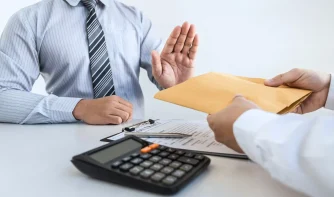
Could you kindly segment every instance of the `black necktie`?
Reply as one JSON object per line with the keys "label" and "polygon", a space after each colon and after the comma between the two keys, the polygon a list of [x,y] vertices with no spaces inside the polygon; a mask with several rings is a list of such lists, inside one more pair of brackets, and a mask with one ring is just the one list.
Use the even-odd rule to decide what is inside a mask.
{"label": "black necktie", "polygon": [[95,9],[96,5],[96,0],[81,0],[84,6],[87,8],[89,13],[87,19],[87,34],[89,46],[90,65],[92,77],[94,93],[94,98],[100,98],[108,96],[115,95],[116,94],[114,85],[113,81],[113,77],[110,63],[108,55],[107,47],[103,30],[101,25],[98,20]]}

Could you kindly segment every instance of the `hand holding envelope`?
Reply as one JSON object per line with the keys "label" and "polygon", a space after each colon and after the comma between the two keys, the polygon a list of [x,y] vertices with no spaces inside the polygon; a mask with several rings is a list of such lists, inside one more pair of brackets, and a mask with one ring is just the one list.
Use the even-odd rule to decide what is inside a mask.
{"label": "hand holding envelope", "polygon": [[192,78],[180,84],[165,90],[158,92],[155,96],[155,98],[161,100],[189,108],[210,114],[215,113],[227,107],[236,95],[239,94],[252,101],[265,111],[281,114],[288,113],[292,111],[312,93],[311,91],[292,88],[284,86],[281,86],[277,88],[269,87],[264,85],[265,79],[240,77],[226,74],[212,72]]}

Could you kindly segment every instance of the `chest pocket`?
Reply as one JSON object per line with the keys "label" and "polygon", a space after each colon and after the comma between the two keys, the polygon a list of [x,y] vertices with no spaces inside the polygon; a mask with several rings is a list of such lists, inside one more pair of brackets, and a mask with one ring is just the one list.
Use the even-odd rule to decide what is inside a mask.
{"label": "chest pocket", "polygon": [[140,58],[141,47],[140,42],[140,37],[138,33],[135,29],[129,28],[125,29],[111,30],[107,29],[105,35],[108,48],[109,55],[111,59],[111,61],[115,60],[117,64],[125,64],[123,65],[128,66],[132,67],[132,69],[139,66]]}

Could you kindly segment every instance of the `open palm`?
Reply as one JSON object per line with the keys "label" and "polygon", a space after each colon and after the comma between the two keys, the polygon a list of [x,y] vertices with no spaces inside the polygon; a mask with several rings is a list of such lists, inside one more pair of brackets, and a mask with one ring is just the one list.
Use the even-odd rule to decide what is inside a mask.
{"label": "open palm", "polygon": [[194,63],[198,48],[199,43],[199,39],[197,33],[196,35],[195,26],[185,22],[182,27],[179,26],[174,29],[166,43],[166,44],[160,56],[157,51],[153,51],[152,55],[153,75],[158,83],[164,88],[168,88],[183,82],[187,80],[193,76],[195,71]]}

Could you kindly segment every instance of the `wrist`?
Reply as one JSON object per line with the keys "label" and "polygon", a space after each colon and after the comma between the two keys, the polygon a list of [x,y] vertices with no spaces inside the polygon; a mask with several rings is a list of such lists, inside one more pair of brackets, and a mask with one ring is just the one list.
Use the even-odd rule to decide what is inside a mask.
{"label": "wrist", "polygon": [[86,100],[81,100],[81,102],[80,100],[74,109],[73,112],[73,116],[78,120],[83,120],[84,115],[86,110],[87,104],[88,106],[88,101]]}
{"label": "wrist", "polygon": [[261,154],[261,149],[257,146],[258,142],[257,138],[258,134],[265,130],[265,126],[269,123],[280,117],[276,114],[264,111],[260,109],[251,109],[242,114],[233,125],[233,132],[237,142],[240,147],[251,160],[255,162],[260,164],[263,162]]}
{"label": "wrist", "polygon": [[325,80],[325,85],[326,83],[325,88],[329,90],[331,85],[332,75],[331,74],[327,74]]}
{"label": "wrist", "polygon": [[324,107],[331,110],[334,110],[334,79],[333,77],[334,75],[329,75],[328,83],[326,87],[327,91],[326,92],[326,98],[325,105]]}
{"label": "wrist", "polygon": [[329,95],[331,83],[331,74],[327,74],[325,78],[325,86],[324,91],[325,95],[324,93],[325,99],[323,103],[323,106],[321,107],[325,107],[327,99]]}

